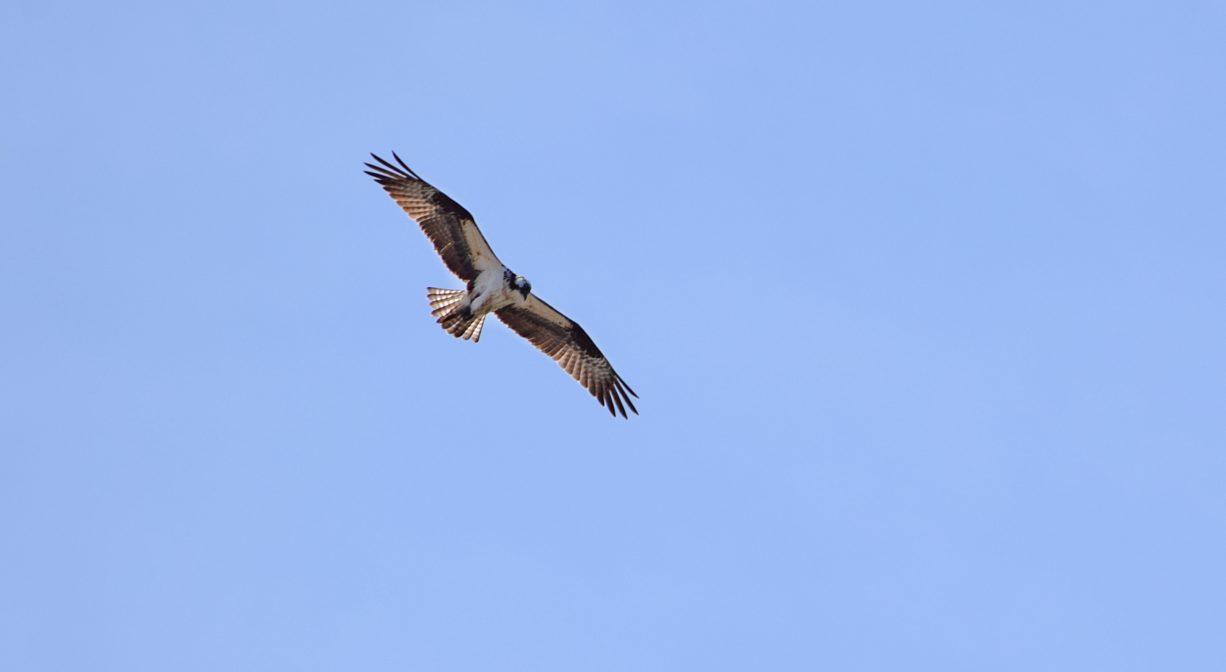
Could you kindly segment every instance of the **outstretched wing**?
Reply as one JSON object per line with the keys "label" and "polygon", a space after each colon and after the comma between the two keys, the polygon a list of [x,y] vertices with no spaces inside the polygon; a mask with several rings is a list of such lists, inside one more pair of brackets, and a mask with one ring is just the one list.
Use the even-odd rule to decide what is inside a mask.
{"label": "outstretched wing", "polygon": [[373,177],[420,227],[433,244],[442,259],[451,272],[466,282],[472,280],[484,270],[496,269],[502,266],[477,226],[473,217],[466,209],[422,179],[414,172],[393,152],[397,166],[376,155],[371,155],[380,165],[366,163],[368,175]]}
{"label": "outstretched wing", "polygon": [[592,394],[614,417],[618,412],[626,418],[626,406],[637,415],[637,410],[629,397],[637,395],[616,372],[600,350],[580,326],[534,295],[530,295],[526,304],[509,306],[494,312],[501,321],[553,359]]}

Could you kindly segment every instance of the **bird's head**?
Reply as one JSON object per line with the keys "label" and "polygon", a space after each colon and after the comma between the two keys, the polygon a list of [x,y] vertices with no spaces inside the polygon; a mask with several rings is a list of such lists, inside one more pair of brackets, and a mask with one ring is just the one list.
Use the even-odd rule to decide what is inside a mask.
{"label": "bird's head", "polygon": [[513,283],[514,289],[520,292],[523,296],[526,299],[531,290],[531,285],[526,278],[520,275],[516,275]]}

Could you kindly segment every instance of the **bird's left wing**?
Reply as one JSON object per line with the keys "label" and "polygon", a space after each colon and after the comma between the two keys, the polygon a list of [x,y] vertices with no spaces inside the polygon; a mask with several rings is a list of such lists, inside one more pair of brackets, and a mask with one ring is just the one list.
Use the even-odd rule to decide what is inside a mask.
{"label": "bird's left wing", "polygon": [[553,359],[615,416],[619,412],[625,418],[627,406],[634,414],[638,413],[630,397],[638,396],[615,371],[609,362],[582,327],[534,295],[529,295],[526,304],[509,306],[494,312],[501,321]]}
{"label": "bird's left wing", "polygon": [[484,270],[497,269],[502,266],[477,226],[473,217],[464,207],[422,179],[393,152],[397,166],[376,155],[371,155],[380,165],[366,163],[368,175],[373,177],[420,227],[433,244],[447,267],[458,277],[466,282],[472,280]]}

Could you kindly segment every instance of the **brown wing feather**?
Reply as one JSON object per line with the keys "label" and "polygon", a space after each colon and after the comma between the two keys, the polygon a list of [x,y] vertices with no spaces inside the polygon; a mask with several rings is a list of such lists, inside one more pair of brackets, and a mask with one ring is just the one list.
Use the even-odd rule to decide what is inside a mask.
{"label": "brown wing feather", "polygon": [[380,165],[366,163],[368,175],[372,176],[419,226],[432,243],[449,270],[466,282],[476,277],[483,268],[496,264],[501,265],[476,225],[473,216],[462,206],[442,192],[423,180],[394,153],[397,166],[376,155],[371,155]]}
{"label": "brown wing feather", "polygon": [[631,399],[638,396],[615,371],[607,359],[580,325],[574,322],[532,294],[524,306],[509,306],[494,313],[511,329],[531,342],[539,349],[552,358],[595,397],[612,414],[627,417],[626,409],[638,413]]}

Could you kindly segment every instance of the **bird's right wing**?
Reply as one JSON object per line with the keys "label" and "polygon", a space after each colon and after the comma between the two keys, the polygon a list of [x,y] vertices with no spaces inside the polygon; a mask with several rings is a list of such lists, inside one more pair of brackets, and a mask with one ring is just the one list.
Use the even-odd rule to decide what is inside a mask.
{"label": "bird's right wing", "polygon": [[442,192],[423,180],[394,153],[397,166],[376,155],[371,155],[380,165],[366,163],[368,175],[372,176],[419,226],[432,243],[449,270],[467,283],[485,270],[502,268],[502,264],[495,255],[477,226],[473,217],[467,210]]}

